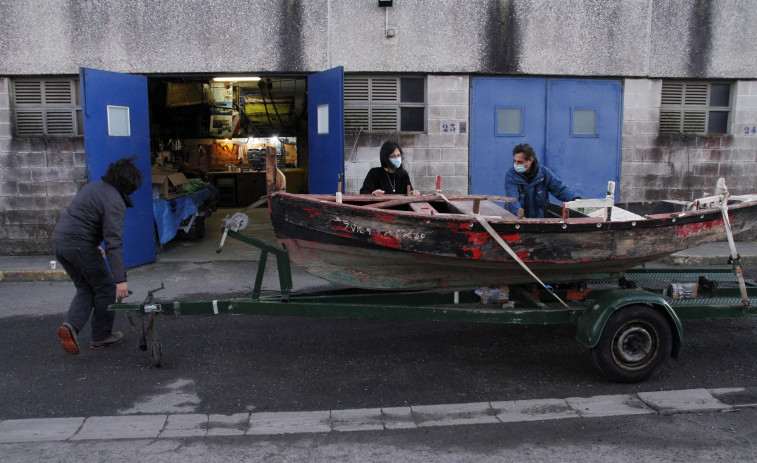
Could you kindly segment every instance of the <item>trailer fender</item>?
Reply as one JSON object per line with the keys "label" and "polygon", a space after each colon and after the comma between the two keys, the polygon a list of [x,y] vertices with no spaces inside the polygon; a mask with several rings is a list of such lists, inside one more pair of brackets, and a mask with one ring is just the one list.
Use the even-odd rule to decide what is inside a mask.
{"label": "trailer fender", "polygon": [[619,289],[606,292],[591,302],[588,308],[579,315],[576,325],[576,339],[589,348],[595,347],[610,316],[624,307],[635,304],[642,304],[647,305],[657,310],[665,316],[671,326],[671,332],[674,333],[673,340],[672,357],[677,359],[679,355],[683,336],[682,326],[680,320],[672,308],[662,296],[642,290]]}

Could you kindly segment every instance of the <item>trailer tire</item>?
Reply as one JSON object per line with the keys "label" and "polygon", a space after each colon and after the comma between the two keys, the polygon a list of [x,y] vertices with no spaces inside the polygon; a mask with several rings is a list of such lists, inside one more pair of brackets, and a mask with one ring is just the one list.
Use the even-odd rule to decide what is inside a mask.
{"label": "trailer tire", "polygon": [[203,238],[205,235],[205,215],[198,215],[195,219],[194,228],[195,236],[198,240]]}
{"label": "trailer tire", "polygon": [[160,368],[162,365],[162,347],[160,341],[153,341],[151,345],[151,354],[153,361],[155,367]]}
{"label": "trailer tire", "polygon": [[673,342],[671,327],[665,316],[650,306],[639,304],[634,304],[617,310],[608,320],[601,334],[597,344],[592,350],[592,360],[599,370],[613,381],[631,383],[644,381],[656,372],[664,363],[671,354]]}

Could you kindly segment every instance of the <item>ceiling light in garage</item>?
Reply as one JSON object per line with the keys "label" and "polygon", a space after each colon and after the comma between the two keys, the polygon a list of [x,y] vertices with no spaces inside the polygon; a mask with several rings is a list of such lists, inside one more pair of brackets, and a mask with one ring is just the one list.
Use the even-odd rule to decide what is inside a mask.
{"label": "ceiling light in garage", "polygon": [[238,76],[231,76],[227,77],[214,77],[212,81],[221,82],[250,82],[259,81],[261,77]]}

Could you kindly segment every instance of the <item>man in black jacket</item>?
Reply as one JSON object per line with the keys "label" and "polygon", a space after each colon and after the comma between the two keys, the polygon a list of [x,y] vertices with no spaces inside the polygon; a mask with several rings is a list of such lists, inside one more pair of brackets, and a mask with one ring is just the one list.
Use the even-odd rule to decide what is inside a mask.
{"label": "man in black jacket", "polygon": [[[78,334],[91,317],[92,338],[91,349],[101,349],[124,341],[124,333],[112,330],[115,315],[106,308],[118,298],[126,298],[130,292],[124,267],[122,235],[126,208],[134,206],[129,197],[141,185],[142,175],[131,157],[121,159],[111,164],[102,180],[93,182],[82,187],[60,218],[53,232],[53,247],[56,257],[72,280],[77,290],[63,323],[57,330],[63,348],[67,353],[75,355],[79,353]],[[98,245],[105,241],[105,251]],[[104,260],[107,254],[108,263]]]}

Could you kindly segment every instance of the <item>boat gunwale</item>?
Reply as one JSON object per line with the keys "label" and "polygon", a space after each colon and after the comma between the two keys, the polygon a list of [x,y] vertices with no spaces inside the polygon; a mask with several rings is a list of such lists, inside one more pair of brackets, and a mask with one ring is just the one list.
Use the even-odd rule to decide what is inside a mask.
{"label": "boat gunwale", "polygon": [[[717,208],[647,215],[642,218],[607,222],[601,217],[549,218],[525,218],[517,219],[486,215],[482,215],[490,224],[500,226],[510,226],[522,232],[553,232],[552,228],[557,228],[561,231],[585,232],[589,230],[613,230],[653,228],[708,222],[721,218],[721,210]],[[378,214],[384,215],[389,214],[405,220],[415,220],[422,219],[425,223],[434,222],[477,222],[473,214],[461,213],[438,213],[431,215],[420,214],[414,211],[407,211],[335,202],[335,195],[312,195],[278,192],[270,199],[276,198],[278,202],[299,203],[303,206],[309,204],[314,206],[327,208],[329,213],[335,213],[339,210],[348,211],[362,217]],[[453,201],[477,199],[504,198],[499,196],[487,195],[452,195],[446,198]],[[440,195],[427,195],[415,197],[399,205],[415,202],[444,201]],[[757,201],[746,201],[729,206],[729,212],[736,212],[757,206]],[[363,200],[370,201],[368,197],[375,198],[371,195],[350,195],[343,197],[343,200]]]}

